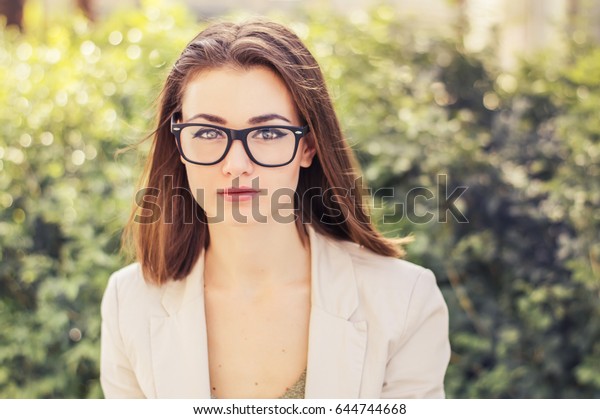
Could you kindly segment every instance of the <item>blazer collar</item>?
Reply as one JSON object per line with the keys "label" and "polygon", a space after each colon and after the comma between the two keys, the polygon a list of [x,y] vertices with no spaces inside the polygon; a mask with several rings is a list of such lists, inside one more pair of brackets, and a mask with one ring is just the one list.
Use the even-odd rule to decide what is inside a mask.
{"label": "blazer collar", "polygon": [[[367,326],[365,321],[350,321],[359,304],[356,280],[351,258],[341,243],[317,233],[311,226],[307,225],[311,249],[311,306],[305,398],[355,398],[359,396],[367,337]],[[168,316],[151,318],[151,346],[156,398],[210,398],[210,387],[204,302],[204,254],[202,254],[188,276],[183,281],[172,281],[164,285],[161,302]]]}

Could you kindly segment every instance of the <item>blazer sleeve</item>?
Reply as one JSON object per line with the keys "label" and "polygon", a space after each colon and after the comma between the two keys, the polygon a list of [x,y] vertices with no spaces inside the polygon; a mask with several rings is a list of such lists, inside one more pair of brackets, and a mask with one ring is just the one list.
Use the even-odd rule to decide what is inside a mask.
{"label": "blazer sleeve", "polygon": [[386,368],[386,375],[381,398],[445,398],[444,378],[450,357],[450,348],[448,332],[449,326],[449,318],[447,306],[437,285],[434,274],[429,270],[424,269],[415,282],[408,305],[404,329],[398,341],[391,344],[390,355]]}
{"label": "blazer sleeve", "polygon": [[101,303],[101,314],[102,318],[101,337],[100,382],[106,398],[141,398],[145,397],[139,385],[130,362],[126,354],[119,324],[119,314],[118,281],[114,274],[110,278]]}

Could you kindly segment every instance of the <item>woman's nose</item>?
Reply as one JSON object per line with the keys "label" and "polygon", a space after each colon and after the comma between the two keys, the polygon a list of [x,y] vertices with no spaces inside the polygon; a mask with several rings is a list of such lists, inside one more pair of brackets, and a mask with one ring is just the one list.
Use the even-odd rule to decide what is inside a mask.
{"label": "woman's nose", "polygon": [[253,169],[253,164],[246,152],[241,141],[233,141],[233,142],[223,162],[223,173],[234,176],[238,176],[244,173],[251,173]]}

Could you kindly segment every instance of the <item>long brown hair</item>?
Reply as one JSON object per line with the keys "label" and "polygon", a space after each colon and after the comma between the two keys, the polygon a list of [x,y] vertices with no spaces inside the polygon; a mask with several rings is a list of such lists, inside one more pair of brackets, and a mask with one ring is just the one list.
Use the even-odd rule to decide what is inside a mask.
{"label": "long brown hair", "polygon": [[168,75],[160,96],[157,127],[151,135],[153,142],[141,182],[144,187],[138,195],[131,216],[124,233],[124,247],[133,247],[147,280],[159,284],[184,278],[188,274],[209,241],[206,215],[190,193],[184,166],[181,161],[169,124],[172,114],[181,111],[181,101],[186,84],[199,72],[220,67],[249,68],[255,66],[265,66],[275,71],[287,85],[301,118],[309,127],[316,154],[310,167],[300,169],[295,206],[298,225],[308,222],[320,233],[336,239],[352,241],[380,255],[400,257],[404,254],[401,246],[407,239],[387,239],[376,230],[370,220],[369,209],[364,200],[358,165],[352,151],[343,137],[323,76],[317,62],[299,38],[284,26],[260,18],[240,24],[226,23],[213,24],[196,36],[186,47]]}

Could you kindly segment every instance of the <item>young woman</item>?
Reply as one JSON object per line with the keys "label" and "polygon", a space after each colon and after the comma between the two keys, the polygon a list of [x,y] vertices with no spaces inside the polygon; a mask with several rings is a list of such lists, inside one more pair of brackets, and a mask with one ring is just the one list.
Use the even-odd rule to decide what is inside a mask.
{"label": "young woman", "polygon": [[376,231],[363,204],[358,171],[351,151],[343,137],[318,64],[299,38],[279,24],[256,19],[242,24],[217,23],[200,33],[184,50],[168,75],[161,97],[158,121],[140,195],[126,233],[136,248],[137,262],[111,275],[102,303],[101,383],[106,397],[189,398],[371,398],[444,397],[443,381],[450,355],[447,308],[431,271],[401,260],[402,248]]}

